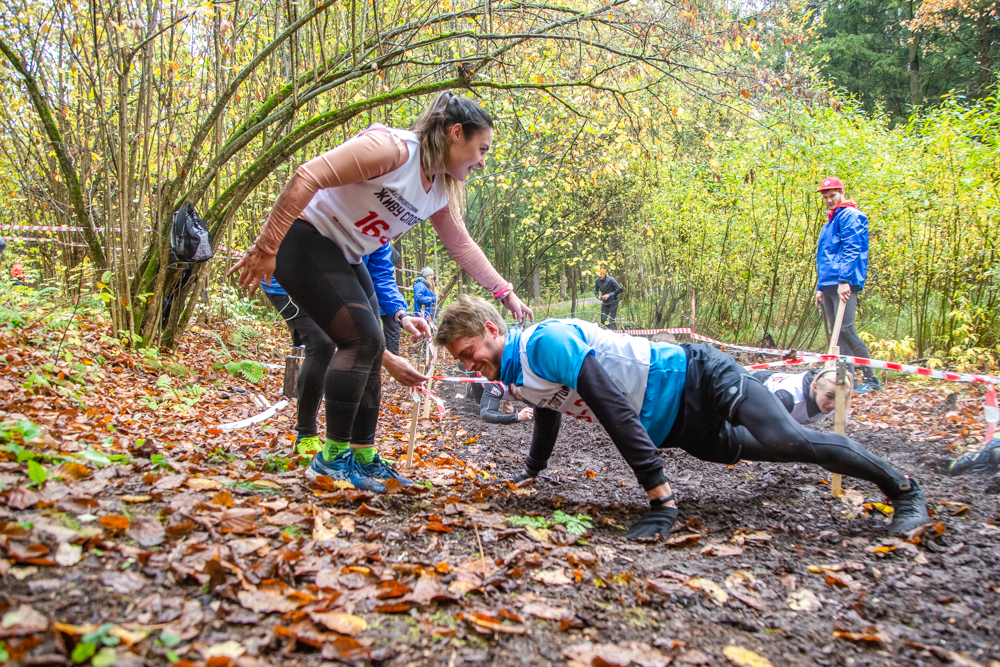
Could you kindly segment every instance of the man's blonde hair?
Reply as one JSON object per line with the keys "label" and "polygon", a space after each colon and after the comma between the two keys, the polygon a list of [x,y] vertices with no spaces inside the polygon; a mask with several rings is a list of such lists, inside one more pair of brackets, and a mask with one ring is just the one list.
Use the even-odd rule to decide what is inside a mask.
{"label": "man's blonde hair", "polygon": [[457,303],[446,308],[442,314],[435,340],[436,345],[446,347],[452,342],[461,338],[483,336],[485,332],[485,323],[488,321],[493,323],[502,335],[506,333],[507,328],[498,310],[483,298],[466,295],[461,295]]}

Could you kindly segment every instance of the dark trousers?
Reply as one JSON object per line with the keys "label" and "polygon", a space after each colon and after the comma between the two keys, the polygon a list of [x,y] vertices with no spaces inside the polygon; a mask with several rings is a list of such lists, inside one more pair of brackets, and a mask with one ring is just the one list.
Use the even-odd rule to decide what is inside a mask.
{"label": "dark trousers", "polygon": [[336,346],[320,327],[299,308],[287,295],[267,294],[268,298],[285,321],[291,332],[294,346],[304,346],[304,357],[297,380],[297,419],[296,430],[300,438],[317,436],[317,417],[320,404],[324,391],[324,382],[327,370],[336,350]]}
{"label": "dark trousers", "polygon": [[616,318],[618,307],[618,300],[609,300],[602,302],[601,309],[601,325],[606,324],[608,329],[615,330],[617,329]]}
{"label": "dark trousers", "polygon": [[[839,340],[841,354],[863,358],[871,358],[870,350],[859,336],[855,328],[858,286],[851,286],[851,295],[845,305],[845,310]],[[839,305],[838,286],[834,285],[821,288],[823,296],[823,310],[827,321],[831,328],[831,335]],[[867,366],[863,366],[862,371],[866,380],[875,378],[873,369]],[[854,372],[853,364],[850,371]]]}
{"label": "dark trousers", "polygon": [[381,318],[383,333],[385,340],[385,346],[388,351],[398,356],[399,354],[400,330],[399,324],[392,315],[382,315]]}

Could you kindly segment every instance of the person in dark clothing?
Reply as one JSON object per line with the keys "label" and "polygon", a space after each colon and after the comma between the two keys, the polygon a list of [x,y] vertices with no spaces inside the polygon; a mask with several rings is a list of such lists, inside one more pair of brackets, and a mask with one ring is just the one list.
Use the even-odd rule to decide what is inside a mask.
{"label": "person in dark clothing", "polygon": [[324,383],[327,370],[336,350],[336,346],[326,333],[302,310],[292,300],[273,276],[269,282],[261,281],[261,289],[284,320],[292,335],[293,346],[304,347],[304,356],[296,382],[297,414],[295,447],[301,456],[322,450],[323,444],[318,436],[317,417],[324,390]]}
{"label": "person in dark clothing", "polygon": [[[556,443],[563,413],[589,422],[598,419],[650,498],[650,510],[624,534],[631,539],[668,535],[677,517],[677,508],[664,472],[658,448],[679,448],[702,460],[732,465],[740,460],[813,463],[840,474],[853,476],[876,484],[893,502],[893,519],[888,529],[891,534],[904,534],[930,522],[921,486],[846,436],[809,430],[796,423],[776,398],[727,354],[704,344],[653,343],[645,339],[607,331],[593,323],[572,319],[551,319],[524,329],[507,329],[496,309],[483,299],[462,295],[457,303],[444,311],[435,340],[466,366],[489,379],[502,381],[511,393],[534,405],[534,431],[524,474],[513,482],[536,476],[545,468]],[[735,427],[743,427],[750,436],[743,442],[724,437]]]}
{"label": "person in dark clothing", "polygon": [[606,268],[600,266],[594,290],[598,300],[602,302],[601,309],[601,324],[615,331],[617,327],[616,318],[619,301],[619,296],[624,290],[614,277],[608,276]]}
{"label": "person in dark clothing", "polygon": [[515,411],[511,402],[502,400],[505,392],[501,384],[495,383],[484,384],[480,406],[480,418],[487,423],[509,424],[533,420],[533,407],[525,407],[519,411]]}
{"label": "person in dark clothing", "polygon": [[[869,258],[869,240],[868,219],[854,201],[846,199],[843,182],[837,178],[825,178],[818,189],[828,210],[828,221],[821,230],[817,248],[817,289],[815,297],[816,306],[822,308],[826,319],[832,328],[840,302],[846,303],[839,340],[841,353],[862,358],[870,358],[870,351],[857,333],[855,316],[858,296],[865,284]],[[880,385],[871,367],[863,365],[862,370],[865,380],[854,390],[859,394],[880,390]]]}
{"label": "person in dark clothing", "polygon": [[[395,313],[387,313],[380,303],[380,318],[382,325],[386,349],[398,356],[399,354],[400,330],[400,325],[395,316]],[[394,247],[390,246],[390,260],[393,267],[398,266],[401,258],[401,253]]]}

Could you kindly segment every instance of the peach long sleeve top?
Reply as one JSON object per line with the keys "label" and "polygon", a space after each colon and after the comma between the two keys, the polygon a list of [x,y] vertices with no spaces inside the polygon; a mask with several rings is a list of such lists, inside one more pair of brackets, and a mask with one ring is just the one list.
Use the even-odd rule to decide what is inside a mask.
{"label": "peach long sleeve top", "polygon": [[[483,287],[496,295],[504,292],[509,285],[495,269],[469,234],[463,220],[452,215],[443,187],[425,177],[419,167],[419,143],[411,133],[375,125],[362,133],[300,166],[277,199],[255,243],[260,252],[275,255],[286,233],[296,218],[304,218],[341,246],[350,261],[359,261],[366,244],[378,247],[423,220],[425,207],[437,208],[428,216],[431,224],[458,265]],[[361,203],[362,209],[375,208],[371,215],[352,223],[331,214],[323,214],[322,200],[349,198],[353,202],[360,195],[370,198],[373,193],[377,201]],[[416,206],[399,196],[400,177],[411,199],[421,200]],[[363,242],[355,249],[350,241],[350,233]],[[349,187],[357,184],[372,185],[362,190],[354,191]],[[381,184],[394,177],[388,190]],[[369,218],[386,218],[390,223]],[[379,201],[388,208],[379,210]],[[396,232],[391,236],[377,236]]]}

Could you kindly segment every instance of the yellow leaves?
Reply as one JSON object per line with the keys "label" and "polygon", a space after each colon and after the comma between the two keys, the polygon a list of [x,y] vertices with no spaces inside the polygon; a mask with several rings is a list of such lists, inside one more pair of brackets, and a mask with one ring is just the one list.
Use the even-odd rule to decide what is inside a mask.
{"label": "yellow leaves", "polygon": [[729,599],[729,594],[724,591],[719,585],[707,579],[697,577],[693,577],[684,582],[691,588],[704,591],[712,602],[718,606],[723,606]]}
{"label": "yellow leaves", "polygon": [[742,667],[773,667],[773,664],[766,658],[746,648],[735,646],[728,646],[723,649],[723,655],[735,665]]}

